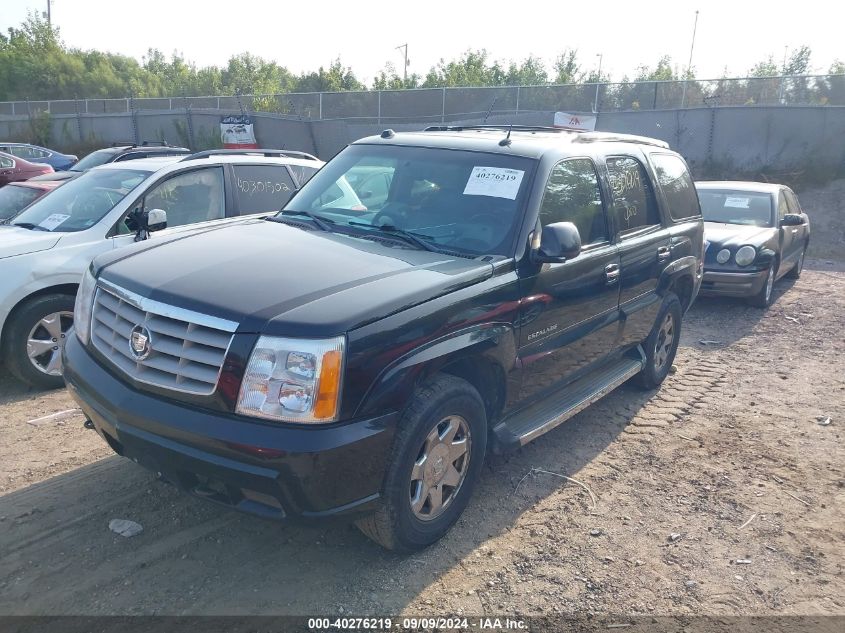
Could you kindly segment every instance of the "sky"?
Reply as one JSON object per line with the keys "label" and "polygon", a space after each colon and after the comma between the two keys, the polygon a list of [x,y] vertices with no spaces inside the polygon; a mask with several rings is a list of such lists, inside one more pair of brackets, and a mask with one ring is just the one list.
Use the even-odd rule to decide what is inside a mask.
{"label": "sky", "polygon": [[[409,71],[423,75],[442,58],[453,59],[469,49],[487,49],[492,59],[521,60],[531,54],[542,58],[548,67],[565,48],[577,49],[583,70],[595,70],[601,60],[603,72],[610,72],[615,79],[634,75],[639,65],[655,66],[660,57],[668,54],[682,71],[689,61],[696,10],[699,10],[692,64],[699,79],[745,74],[755,63],[771,55],[780,65],[786,52],[804,44],[812,47],[811,70],[823,74],[835,59],[845,60],[845,39],[842,35],[845,3],[827,0],[803,0],[799,2],[732,0],[659,0],[579,2],[529,0],[473,2],[435,0],[311,1],[253,0],[238,3],[212,0],[52,0],[52,19],[68,46],[126,54],[140,60],[149,48],[158,48],[168,55],[175,50],[199,66],[224,65],[230,56],[245,51],[282,64],[295,73],[314,70],[338,57],[368,84],[389,60],[401,71],[404,54],[395,47],[408,43]],[[29,10],[46,11],[48,0],[0,0],[0,32],[22,23]]]}

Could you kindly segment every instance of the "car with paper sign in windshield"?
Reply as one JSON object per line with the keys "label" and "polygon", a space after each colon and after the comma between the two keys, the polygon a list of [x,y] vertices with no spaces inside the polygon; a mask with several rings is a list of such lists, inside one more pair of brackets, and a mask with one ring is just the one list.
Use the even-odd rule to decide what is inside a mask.
{"label": "car with paper sign in windshield", "polygon": [[108,163],[85,172],[36,201],[0,227],[0,352],[7,368],[25,383],[44,388],[62,387],[61,352],[73,322],[73,306],[80,279],[94,257],[154,236],[156,242],[178,238],[192,231],[208,229],[250,216],[272,214],[284,205],[296,189],[321,168],[323,162],[308,154],[284,150],[212,150],[185,156],[175,155]]}
{"label": "car with paper sign in windshield", "polygon": [[[276,519],[347,516],[384,547],[408,551],[431,545],[455,523],[468,502],[487,453],[517,448],[553,429],[630,378],[646,389],[656,389],[669,373],[679,340],[682,318],[700,287],[703,228],[693,182],[683,158],[658,140],[620,135],[513,126],[442,127],[415,133],[384,133],[352,143],[315,175],[278,214],[165,243],[149,241],[123,253],[99,256],[85,275],[75,308],[76,334],[65,347],[65,381],[93,427],[111,447],[189,493],[226,506]],[[354,198],[341,195],[350,186],[359,187]]]}
{"label": "car with paper sign in windshield", "polygon": [[784,276],[795,279],[800,278],[810,238],[810,223],[793,190],[784,185],[766,183],[725,181],[698,181],[696,185],[705,223],[705,238],[707,245],[701,294],[746,298],[754,306],[765,308],[772,303],[774,282]]}

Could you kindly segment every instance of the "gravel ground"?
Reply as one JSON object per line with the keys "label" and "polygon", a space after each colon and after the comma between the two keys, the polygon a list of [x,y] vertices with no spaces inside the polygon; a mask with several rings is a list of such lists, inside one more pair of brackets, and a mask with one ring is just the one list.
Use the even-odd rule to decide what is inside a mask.
{"label": "gravel ground", "polygon": [[[466,514],[441,543],[415,556],[401,557],[381,550],[348,525],[290,526],[233,513],[182,495],[127,460],[113,455],[74,411],[33,425],[31,419],[74,408],[65,392],[31,393],[3,375],[0,390],[0,614],[450,614],[845,615],[845,476],[842,432],[845,418],[845,267],[814,259],[798,282],[778,282],[775,303],[766,313],[731,300],[700,299],[686,318],[676,369],[659,391],[644,394],[627,385],[519,452],[490,460]],[[110,532],[107,523],[114,518],[137,520],[144,532],[129,539]],[[585,489],[558,476],[576,479]]]}

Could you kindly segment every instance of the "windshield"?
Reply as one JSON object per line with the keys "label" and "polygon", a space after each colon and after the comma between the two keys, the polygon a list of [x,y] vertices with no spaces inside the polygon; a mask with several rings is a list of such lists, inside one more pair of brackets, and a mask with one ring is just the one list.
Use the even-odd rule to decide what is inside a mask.
{"label": "windshield", "polygon": [[90,153],[69,169],[72,171],[76,171],[81,172],[106,163],[110,161],[114,156],[116,152],[109,150],[98,150]]}
{"label": "windshield", "polygon": [[134,188],[149,176],[149,172],[127,169],[104,169],[89,171],[77,178],[69,181],[50,194],[36,201],[14,219],[13,223],[37,230],[64,232],[82,231],[89,228],[97,223]]}
{"label": "windshield", "polygon": [[533,160],[509,155],[403,146],[351,145],[319,171],[286,206],[282,213],[291,212],[306,213],[334,223],[336,228],[349,227],[352,232],[378,232],[379,236],[409,232],[430,246],[474,255],[489,254],[508,255],[511,251],[534,164]]}
{"label": "windshield", "polygon": [[7,220],[11,218],[41,195],[43,191],[37,188],[10,185],[0,188],[0,222]]}
{"label": "windshield", "polygon": [[773,210],[772,197],[769,193],[728,190],[721,190],[699,189],[698,193],[704,221],[765,227],[772,226],[773,218]]}

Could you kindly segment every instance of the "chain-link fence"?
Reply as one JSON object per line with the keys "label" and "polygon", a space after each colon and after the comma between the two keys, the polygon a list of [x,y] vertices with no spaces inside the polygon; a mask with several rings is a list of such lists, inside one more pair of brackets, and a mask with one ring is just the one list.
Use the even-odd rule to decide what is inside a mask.
{"label": "chain-link fence", "polygon": [[422,89],[193,97],[93,99],[0,102],[0,115],[34,116],[41,112],[60,115],[114,114],[144,111],[179,111],[206,110],[277,113],[304,120],[354,120],[397,123],[415,121],[444,122],[474,117],[536,111],[610,112],[695,108],[705,106],[816,105],[845,105],[845,75],[823,75],[676,81],[649,81],[614,83],[524,86],[440,88]]}

